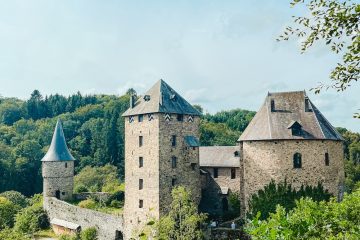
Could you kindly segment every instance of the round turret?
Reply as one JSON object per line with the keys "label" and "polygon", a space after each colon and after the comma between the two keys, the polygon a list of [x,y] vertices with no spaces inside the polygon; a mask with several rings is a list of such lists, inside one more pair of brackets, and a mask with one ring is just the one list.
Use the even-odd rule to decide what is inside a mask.
{"label": "round turret", "polygon": [[59,119],[56,125],[51,144],[48,151],[41,161],[42,161],[43,192],[44,197],[55,197],[61,200],[70,200],[72,199],[74,180],[74,158],[69,151],[67,147],[62,127],[61,121]]}

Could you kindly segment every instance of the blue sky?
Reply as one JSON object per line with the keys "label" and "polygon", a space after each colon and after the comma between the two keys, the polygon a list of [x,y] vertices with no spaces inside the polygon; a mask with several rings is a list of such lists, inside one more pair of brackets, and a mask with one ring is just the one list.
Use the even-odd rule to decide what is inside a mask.
{"label": "blue sky", "polygon": [[121,94],[131,87],[142,93],[161,77],[192,103],[200,104],[211,113],[222,110],[237,108],[256,110],[260,107],[268,91],[307,90],[309,96],[334,126],[341,126],[360,132],[360,121],[352,118],[352,114],[360,108],[359,95],[360,87],[355,85],[345,92],[340,94],[330,90],[319,95],[315,95],[308,90],[320,82],[329,83],[329,72],[339,59],[324,46],[317,46],[305,54],[300,54],[297,40],[277,43],[275,39],[291,21],[291,16],[303,13],[301,8],[290,9],[289,1],[281,0],[233,1],[217,0],[162,1],[68,0],[59,1],[37,0],[0,0],[0,94],[7,97],[12,96],[26,99],[34,89],[39,89],[44,95],[58,93],[67,95],[80,91],[84,93],[98,93]]}

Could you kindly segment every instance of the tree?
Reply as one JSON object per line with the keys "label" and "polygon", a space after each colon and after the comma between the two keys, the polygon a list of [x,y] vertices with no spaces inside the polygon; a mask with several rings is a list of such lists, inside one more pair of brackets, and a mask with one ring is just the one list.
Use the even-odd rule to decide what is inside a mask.
{"label": "tree", "polygon": [[12,227],[14,223],[14,218],[17,212],[19,211],[20,207],[21,206],[16,205],[7,199],[3,197],[0,197],[0,230],[5,228],[8,227]]}
{"label": "tree", "polygon": [[30,238],[21,233],[19,233],[15,231],[12,229],[7,228],[1,231],[0,232],[0,239],[3,240],[31,240]]}
{"label": "tree", "polygon": [[263,221],[259,219],[260,214],[248,222],[245,229],[251,236],[251,239],[257,240],[264,239],[272,240],[283,239],[346,239],[353,240],[357,239],[360,235],[360,189],[349,195],[345,194],[343,202],[338,203],[334,197],[328,202],[323,201],[319,202],[314,201],[309,198],[302,198],[296,202],[296,207],[287,213],[284,207],[278,205],[275,212],[270,214],[269,218]]}
{"label": "tree", "polygon": [[330,77],[333,82],[330,86],[322,84],[315,88],[315,93],[319,93],[322,88],[334,88],[338,91],[343,91],[354,82],[358,81],[360,72],[360,33],[359,28],[360,20],[360,4],[348,0],[344,1],[336,0],[293,0],[291,5],[294,6],[300,3],[305,3],[310,12],[309,17],[294,17],[295,26],[288,26],[278,40],[287,40],[292,36],[296,36],[302,40],[301,47],[301,51],[304,52],[319,41],[323,41],[330,47],[333,52],[342,54],[343,62],[339,63],[331,72]]}
{"label": "tree", "polygon": [[0,194],[0,197],[4,197],[14,204],[19,206],[23,208],[27,206],[28,205],[28,201],[27,201],[26,197],[19,192],[11,190],[12,191],[7,191]]}
{"label": "tree", "polygon": [[191,199],[191,193],[181,186],[175,187],[172,191],[172,197],[173,199],[171,204],[169,213],[165,217],[160,218],[159,223],[159,239],[189,240],[190,239],[194,240],[203,238],[203,233],[200,228],[201,224],[205,221],[206,217],[204,214],[200,214],[197,212],[197,208],[195,204]]}

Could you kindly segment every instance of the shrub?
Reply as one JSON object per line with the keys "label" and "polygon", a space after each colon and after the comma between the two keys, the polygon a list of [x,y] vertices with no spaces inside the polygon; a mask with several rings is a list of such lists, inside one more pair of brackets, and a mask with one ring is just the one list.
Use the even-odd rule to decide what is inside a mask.
{"label": "shrub", "polygon": [[256,194],[252,195],[249,201],[249,207],[248,218],[254,218],[257,214],[257,212],[261,212],[260,219],[266,219],[270,213],[275,212],[277,204],[285,208],[286,212],[294,208],[296,204],[296,200],[298,200],[303,197],[309,197],[316,201],[323,201],[321,200],[329,201],[331,195],[328,191],[323,188],[319,183],[317,187],[305,186],[307,187],[302,187],[297,191],[293,189],[291,184],[289,184],[285,181],[277,184],[272,180],[269,184],[265,186],[263,190],[259,190]]}
{"label": "shrub", "polygon": [[0,230],[7,227],[13,227],[14,223],[14,218],[16,214],[20,209],[20,206],[16,205],[4,197],[0,197]]}
{"label": "shrub", "polygon": [[322,201],[317,202],[309,198],[303,198],[300,200],[296,201],[296,207],[287,213],[284,207],[278,205],[275,213],[271,213],[268,219],[264,221],[259,219],[260,213],[246,225],[245,229],[251,236],[253,240],[262,239],[274,240],[281,239],[341,239],[356,240],[360,234],[360,189],[349,195],[345,194],[343,201],[339,203],[334,198],[329,202]]}
{"label": "shrub", "polygon": [[3,240],[32,240],[29,237],[25,236],[22,234],[12,230],[12,229],[7,228],[1,231],[0,232],[0,239]]}
{"label": "shrub", "polygon": [[119,208],[121,208],[123,206],[123,202],[118,200],[112,200],[110,204],[110,207]]}
{"label": "shrub", "polygon": [[96,209],[97,205],[95,201],[92,199],[87,199],[85,200],[84,200],[80,202],[79,202],[78,206],[82,208],[92,209]]}
{"label": "shrub", "polygon": [[87,192],[89,191],[87,187],[82,184],[78,184],[80,185],[75,186],[74,191],[76,193],[80,193]]}
{"label": "shrub", "polygon": [[81,235],[81,240],[97,240],[97,229],[94,227],[86,229],[83,231],[82,230],[80,237]]}
{"label": "shrub", "polygon": [[0,197],[4,197],[10,201],[14,204],[19,206],[23,208],[27,206],[28,205],[28,201],[27,201],[26,197],[19,192],[15,191],[7,191],[0,194]]}
{"label": "shrub", "polygon": [[41,229],[45,229],[49,227],[49,221],[45,211],[43,209],[41,204],[37,204],[30,206],[21,210],[16,216],[15,230],[22,233],[28,234],[32,234],[36,232]]}

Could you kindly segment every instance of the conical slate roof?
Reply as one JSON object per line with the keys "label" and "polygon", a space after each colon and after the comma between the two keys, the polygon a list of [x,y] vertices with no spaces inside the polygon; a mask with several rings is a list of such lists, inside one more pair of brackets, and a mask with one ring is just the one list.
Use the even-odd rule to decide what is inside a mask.
{"label": "conical slate roof", "polygon": [[[290,92],[268,93],[264,103],[240,137],[238,141],[267,140],[304,139],[337,140],[341,141],[343,138],[321,113],[309,99],[306,95],[305,91],[298,91],[296,92]],[[291,127],[296,121],[301,130],[300,134],[292,134]]]}
{"label": "conical slate roof", "polygon": [[51,144],[46,154],[42,159],[41,161],[74,161],[75,159],[71,154],[66,144],[66,142],[63,131],[62,125],[60,119],[58,119],[52,139]]}
{"label": "conical slate roof", "polygon": [[181,114],[198,115],[202,114],[198,111],[182,97],[165,82],[165,81],[161,79],[152,87],[141,97],[137,101],[134,106],[129,108],[122,116],[128,116],[141,114],[152,113],[170,113]]}

